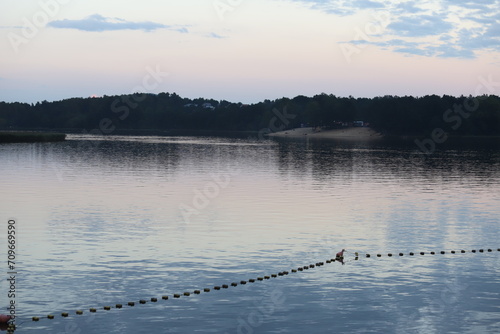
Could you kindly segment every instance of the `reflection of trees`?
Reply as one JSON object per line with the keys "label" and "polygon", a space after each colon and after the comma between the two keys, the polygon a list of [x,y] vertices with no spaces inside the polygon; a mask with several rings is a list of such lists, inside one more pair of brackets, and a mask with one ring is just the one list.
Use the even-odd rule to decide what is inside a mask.
{"label": "reflection of trees", "polygon": [[279,140],[278,158],[280,171],[281,175],[288,175],[293,178],[301,179],[305,177],[311,177],[318,181],[327,183],[337,178],[341,178],[345,180],[351,179],[356,168],[366,167],[366,163],[369,163],[370,155],[368,148],[361,151],[364,146],[369,144],[328,140],[294,139],[286,139],[284,140]]}
{"label": "reflection of trees", "polygon": [[[319,183],[328,183],[334,180],[350,180],[354,178],[368,182],[380,182],[381,186],[389,179],[402,185],[435,183],[445,185],[450,182],[467,182],[469,176],[474,176],[474,182],[482,182],[485,187],[497,186],[491,179],[500,180],[500,152],[498,148],[498,142],[492,142],[488,145],[484,145],[484,140],[479,146],[475,146],[468,140],[469,146],[464,146],[463,142],[450,140],[446,145],[446,150],[437,151],[433,154],[427,155],[417,151],[414,142],[394,142],[390,141],[374,142],[359,142],[324,140],[298,139],[294,140],[287,139],[278,141],[278,160],[280,173],[298,179],[306,177],[311,177]],[[417,161],[414,156],[420,157]]]}
{"label": "reflection of trees", "polygon": [[312,153],[309,146],[309,141],[305,140],[278,140],[277,152],[278,160],[278,166],[280,174],[281,176],[296,179],[304,179],[310,177],[311,167],[311,155]]}
{"label": "reflection of trees", "polygon": [[82,141],[70,142],[75,149],[70,151],[71,161],[77,163],[86,165],[90,168],[94,167],[99,170],[103,170],[110,173],[120,170],[141,171],[151,173],[168,175],[175,171],[179,163],[181,155],[182,145],[174,143],[154,143],[131,141],[105,140],[103,141],[90,140]]}

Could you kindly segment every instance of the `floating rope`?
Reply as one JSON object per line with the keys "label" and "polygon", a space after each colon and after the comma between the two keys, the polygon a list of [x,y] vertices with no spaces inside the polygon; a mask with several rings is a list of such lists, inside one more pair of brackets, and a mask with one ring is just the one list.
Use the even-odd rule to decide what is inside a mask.
{"label": "floating rope", "polygon": [[[260,276],[256,278],[234,282],[227,284],[217,285],[210,288],[199,289],[170,295],[164,295],[159,298],[142,299],[138,301],[131,301],[125,304],[106,305],[99,308],[89,308],[87,312],[95,313],[99,310],[110,311],[113,309],[121,309],[126,305],[131,308],[139,304],[156,303],[161,300],[166,301],[172,298],[177,299],[194,295],[199,295],[202,293],[208,293],[212,291],[218,291],[222,289],[229,289],[229,287],[235,287],[249,283],[259,282],[276,278],[286,276],[292,273],[298,273],[319,267],[336,262],[344,263],[345,257],[337,257],[328,260],[292,269],[288,271],[282,271],[275,274]],[[429,252],[410,252],[406,254],[402,253],[391,253],[383,254],[379,253],[375,254],[365,253],[363,257],[368,258],[375,257],[379,258],[385,256],[392,258],[397,256],[402,257],[406,255],[411,257],[418,255],[422,256],[427,254],[432,255],[456,254],[475,253],[490,253],[495,251],[493,249],[474,249],[469,251],[463,250],[440,251],[438,252],[433,251]],[[56,314],[50,314],[43,317],[32,317],[31,320],[37,322],[46,319],[52,320],[56,318]],[[15,325],[11,324],[6,333],[14,333],[15,329]],[[67,318],[71,316],[69,312],[62,312],[59,317]],[[85,314],[84,310],[76,310],[72,314],[81,315]],[[354,260],[359,260],[361,254],[355,251],[354,256]],[[496,251],[500,253],[500,247]]]}
{"label": "floating rope", "polygon": [[[431,255],[435,255],[439,254],[443,255],[448,253],[453,254],[462,253],[460,254],[468,253],[468,251],[464,250],[451,250],[449,251],[443,251],[437,252],[433,251],[427,252],[410,252],[406,255],[413,256],[418,255],[422,255],[422,256],[427,254]],[[494,250],[492,249],[480,249],[476,250],[474,249],[469,252],[472,253],[477,253],[494,252]],[[396,255],[401,257],[405,255],[404,253],[399,253],[395,254],[391,253],[387,253],[387,255],[386,256],[391,257],[396,256]],[[364,257],[368,258],[372,257],[372,254],[367,253]],[[377,255],[373,254],[373,256],[380,257],[384,256],[383,254],[378,253]],[[356,261],[359,257],[359,253],[355,253],[356,259],[355,257]],[[500,253],[500,248],[496,250]]]}

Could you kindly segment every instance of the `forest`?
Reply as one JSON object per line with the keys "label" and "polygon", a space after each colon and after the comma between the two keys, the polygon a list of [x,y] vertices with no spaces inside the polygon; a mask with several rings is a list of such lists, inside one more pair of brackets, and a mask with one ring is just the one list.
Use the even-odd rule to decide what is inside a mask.
{"label": "forest", "polygon": [[76,131],[88,133],[109,134],[117,131],[138,130],[248,131],[256,132],[263,131],[271,132],[304,126],[331,128],[351,125],[353,121],[363,121],[376,130],[384,134],[400,136],[413,136],[426,135],[438,127],[450,135],[500,136],[500,97],[493,95],[459,97],[430,95],[421,97],[403,96],[388,96],[369,98],[339,97],[329,94],[320,94],[312,97],[300,96],[267,100],[253,104],[246,104],[200,98],[194,99],[184,98],[174,93],[146,94],[135,94],[86,98],[74,98],[51,102],[44,101],[33,104],[0,102],[0,130],[39,130]]}

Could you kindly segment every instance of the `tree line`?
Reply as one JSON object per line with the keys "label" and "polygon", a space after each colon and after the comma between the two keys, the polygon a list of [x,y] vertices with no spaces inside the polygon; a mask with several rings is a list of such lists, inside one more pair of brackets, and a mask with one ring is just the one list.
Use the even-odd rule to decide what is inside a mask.
{"label": "tree line", "polygon": [[201,98],[195,99],[183,98],[174,93],[146,94],[136,94],[90,98],[74,98],[51,102],[44,101],[34,104],[0,102],[0,129],[13,129],[20,130],[39,129],[85,131],[97,129],[104,134],[119,130],[196,130],[219,131],[274,131],[305,126],[333,128],[350,124],[355,121],[364,121],[376,130],[389,135],[422,135],[439,128],[453,135],[500,135],[500,97],[493,95],[461,97],[429,95],[421,97],[403,96],[387,96],[370,98],[339,97],[329,94],[320,94],[312,97],[302,96],[264,101],[249,105]]}

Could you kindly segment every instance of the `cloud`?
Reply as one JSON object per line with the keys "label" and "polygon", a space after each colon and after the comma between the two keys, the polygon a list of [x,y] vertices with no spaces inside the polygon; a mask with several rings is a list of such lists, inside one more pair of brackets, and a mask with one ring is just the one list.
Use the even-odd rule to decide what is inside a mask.
{"label": "cloud", "polygon": [[213,32],[207,35],[206,36],[206,37],[218,39],[222,39],[226,38],[226,37]]}
{"label": "cloud", "polygon": [[411,2],[405,2],[398,4],[397,5],[396,10],[401,12],[409,14],[420,13],[424,11],[426,11],[425,10],[419,7],[417,2],[413,2],[409,1]]}
{"label": "cloud", "polygon": [[445,0],[443,4],[450,6],[458,6],[464,8],[471,9],[475,9],[483,11],[489,11],[489,6],[499,5],[497,0],[483,0],[475,2],[474,1],[466,0]]}
{"label": "cloud", "polygon": [[385,6],[384,1],[372,0],[356,0],[352,1],[346,0],[288,0],[297,3],[301,3],[307,6],[311,9],[317,10],[325,12],[329,14],[333,14],[343,16],[347,16],[355,14],[364,9],[383,9]]}
{"label": "cloud", "polygon": [[416,55],[425,56],[427,57],[432,56],[429,52],[428,50],[418,47],[397,47],[393,49],[395,50],[393,51],[401,53],[408,55]]}
{"label": "cloud", "polygon": [[301,3],[313,10],[317,10],[331,14],[343,16],[351,15],[355,13],[352,6],[350,1],[340,0],[289,0],[296,3]]}
{"label": "cloud", "polygon": [[185,33],[189,31],[185,27],[173,26],[147,21],[141,22],[134,22],[128,21],[118,18],[110,18],[104,17],[98,14],[95,14],[80,20],[68,20],[68,19],[49,22],[48,26],[53,28],[64,29],[73,29],[90,32],[118,31],[119,30],[136,30],[151,31],[159,29],[167,29]]}
{"label": "cloud", "polygon": [[[496,31],[500,28],[493,26],[483,32],[478,32],[473,29],[464,29],[459,32],[458,39],[458,44],[465,48],[472,49],[480,49],[496,51],[500,51],[500,34]],[[479,34],[482,38],[476,38]]]}
{"label": "cloud", "polygon": [[387,28],[395,34],[403,36],[417,37],[433,35],[437,35],[449,32],[454,26],[450,23],[445,21],[439,17],[430,15],[420,15],[418,16],[409,16],[401,17],[396,21],[389,24]]}
{"label": "cloud", "polygon": [[494,24],[490,25],[488,29],[485,34],[485,36],[500,38],[500,21]]}
{"label": "cloud", "polygon": [[365,40],[354,40],[341,42],[355,45],[368,44],[374,45],[400,53],[430,57],[440,57],[470,59],[475,58],[477,53],[483,51],[500,52],[500,0],[484,0],[480,1],[466,0],[423,0],[417,1],[355,0],[351,1],[339,0],[288,0],[297,3],[301,3],[313,10],[319,10],[332,15],[341,16],[353,16],[362,11],[371,11],[375,13],[382,13],[389,18],[387,22],[372,22],[380,26],[382,33],[369,35]]}
{"label": "cloud", "polygon": [[474,52],[469,49],[465,49],[460,47],[448,46],[445,45],[433,48],[429,48],[429,51],[434,52],[434,55],[441,58],[456,58],[471,59],[475,58],[475,56]]}
{"label": "cloud", "polygon": [[355,7],[362,8],[383,8],[385,7],[384,4],[383,4],[379,2],[368,0],[357,0],[352,2],[352,3]]}

